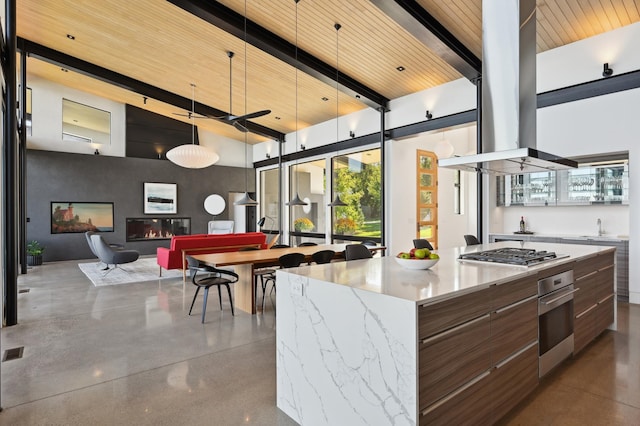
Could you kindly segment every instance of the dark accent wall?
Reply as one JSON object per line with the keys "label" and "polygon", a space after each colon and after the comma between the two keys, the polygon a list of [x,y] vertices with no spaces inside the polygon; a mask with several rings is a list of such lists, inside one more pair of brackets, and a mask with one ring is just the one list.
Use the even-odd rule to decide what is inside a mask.
{"label": "dark accent wall", "polygon": [[158,114],[127,104],[126,109],[126,157],[130,157],[154,159],[166,158],[166,152],[174,147],[194,142],[199,145],[198,130],[196,125],[192,130],[191,124]]}
{"label": "dark accent wall", "polygon": [[[92,202],[114,202],[114,232],[103,234],[108,243],[125,244],[125,248],[138,250],[142,254],[155,254],[158,246],[168,247],[171,240],[135,242],[126,243],[126,218],[159,216],[143,214],[143,182],[177,183],[178,212],[174,215],[162,215],[168,217],[191,217],[191,234],[207,233],[207,222],[213,218],[204,209],[203,204],[206,197],[211,194],[219,194],[228,201],[229,192],[245,192],[245,170],[248,174],[249,191],[254,191],[255,170],[215,165],[207,168],[195,170],[182,168],[166,160],[158,160],[64,153],[38,150],[27,150],[27,241],[36,240],[45,246],[44,262],[51,261],[94,258],[82,233],[51,234],[50,201]],[[231,206],[227,205],[225,211],[215,218],[220,220],[227,219]]]}

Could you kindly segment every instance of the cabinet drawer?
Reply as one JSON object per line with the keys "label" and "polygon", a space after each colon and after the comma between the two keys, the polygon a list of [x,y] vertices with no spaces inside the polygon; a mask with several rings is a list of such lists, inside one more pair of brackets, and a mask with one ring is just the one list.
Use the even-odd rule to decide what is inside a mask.
{"label": "cabinet drawer", "polygon": [[574,312],[578,315],[596,303],[596,288],[599,278],[599,274],[596,270],[590,273],[591,274],[584,275],[578,279],[574,279],[574,288],[579,289],[574,295]]}
{"label": "cabinet drawer", "polygon": [[610,295],[614,293],[614,266],[610,266],[599,270],[600,271],[596,274],[597,278],[597,281],[595,285],[595,302],[599,302],[606,298]]}
{"label": "cabinet drawer", "polygon": [[466,386],[458,390],[420,413],[419,425],[423,426],[478,425],[491,425],[491,398],[489,386],[491,373],[486,372],[471,382]]}
{"label": "cabinet drawer", "polygon": [[580,260],[575,263],[574,270],[574,280],[585,275],[589,274],[591,272],[596,271],[610,265],[614,265],[614,252],[611,252]]}
{"label": "cabinet drawer", "polygon": [[537,296],[522,302],[491,313],[491,334],[492,356],[492,364],[496,364],[513,354],[528,344],[533,341],[537,341],[538,335],[538,303]]}
{"label": "cabinet drawer", "polygon": [[419,339],[423,339],[488,313],[490,309],[494,286],[485,289],[431,305],[424,305],[420,307],[418,311],[419,331]]}
{"label": "cabinet drawer", "polygon": [[499,365],[491,374],[491,392],[493,400],[493,422],[497,422],[530,393],[535,389],[538,384],[538,346],[537,342],[513,358]]}
{"label": "cabinet drawer", "polygon": [[491,365],[489,340],[490,336],[490,314],[482,317],[435,336],[420,344],[419,359],[419,399],[421,408],[425,408],[489,369]]}
{"label": "cabinet drawer", "polygon": [[584,311],[575,316],[574,323],[574,354],[578,353],[592,341],[595,337],[596,311],[597,305],[595,304]]}
{"label": "cabinet drawer", "polygon": [[496,286],[494,297],[493,308],[498,309],[517,302],[521,300],[529,298],[530,296],[537,295],[537,278],[535,274],[521,279]]}
{"label": "cabinet drawer", "polygon": [[609,298],[602,301],[597,305],[595,319],[595,335],[596,337],[610,326],[614,321],[614,308],[615,298],[612,294]]}

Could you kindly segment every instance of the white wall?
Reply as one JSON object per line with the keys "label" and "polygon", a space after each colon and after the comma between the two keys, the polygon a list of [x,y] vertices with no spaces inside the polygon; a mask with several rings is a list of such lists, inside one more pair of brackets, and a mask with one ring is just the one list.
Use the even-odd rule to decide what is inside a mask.
{"label": "white wall", "polygon": [[[464,154],[475,147],[476,140],[475,125],[467,127],[418,135],[414,138],[387,142],[386,192],[387,196],[388,239],[387,244],[391,254],[413,248],[412,240],[416,238],[417,210],[416,187],[416,150],[434,151],[436,143],[444,137],[454,146],[454,155]],[[454,247],[464,245],[463,234],[474,233],[476,226],[475,198],[476,190],[475,175],[463,172],[461,176],[463,192],[462,214],[454,214],[454,194],[453,187],[455,171],[438,168],[438,248]]]}
{"label": "white wall", "polygon": [[[34,149],[85,154],[92,154],[98,147],[102,155],[125,156],[125,105],[45,80],[38,77],[30,77],[28,81],[28,87],[32,88],[32,135],[27,138],[27,148]],[[106,111],[111,113],[111,137],[110,144],[99,145],[82,142],[67,142],[62,140],[62,102],[63,98]]]}
{"label": "white wall", "polygon": [[[98,147],[101,155],[124,157],[126,150],[126,113],[124,104],[119,103],[42,79],[36,76],[29,76],[28,87],[32,88],[32,108],[33,120],[32,135],[27,138],[27,148],[34,149],[84,154],[92,154]],[[111,112],[111,135],[110,144],[103,144],[99,145],[81,142],[66,142],[62,140],[62,98],[67,99],[106,111]],[[247,151],[247,160],[245,164],[245,143],[216,135],[198,128],[200,143],[215,150],[221,156],[217,165],[237,167],[245,167],[253,162],[253,151],[250,147]]]}

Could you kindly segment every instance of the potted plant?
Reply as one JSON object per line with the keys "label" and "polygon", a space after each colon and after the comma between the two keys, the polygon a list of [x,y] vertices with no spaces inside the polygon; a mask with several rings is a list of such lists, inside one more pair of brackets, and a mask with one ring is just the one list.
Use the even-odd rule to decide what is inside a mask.
{"label": "potted plant", "polygon": [[294,221],[294,228],[296,232],[304,232],[312,230],[314,226],[313,222],[309,219],[305,217],[301,217],[303,218],[299,218]]}
{"label": "potted plant", "polygon": [[42,254],[46,248],[38,242],[32,239],[27,245],[26,252],[27,250],[27,264],[30,266],[35,266],[42,265],[43,261]]}

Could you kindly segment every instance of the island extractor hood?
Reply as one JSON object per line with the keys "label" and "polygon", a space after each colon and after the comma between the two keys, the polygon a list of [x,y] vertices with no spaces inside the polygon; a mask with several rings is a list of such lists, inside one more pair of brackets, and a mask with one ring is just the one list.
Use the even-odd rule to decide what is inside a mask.
{"label": "island extractor hood", "polygon": [[472,155],[442,159],[437,162],[440,167],[474,171],[480,170],[496,174],[517,174],[544,171],[568,169],[578,167],[575,161],[537,150],[536,143],[536,0],[505,1],[484,0],[482,12],[483,18],[482,43],[483,47],[482,76],[482,133],[483,153]]}

